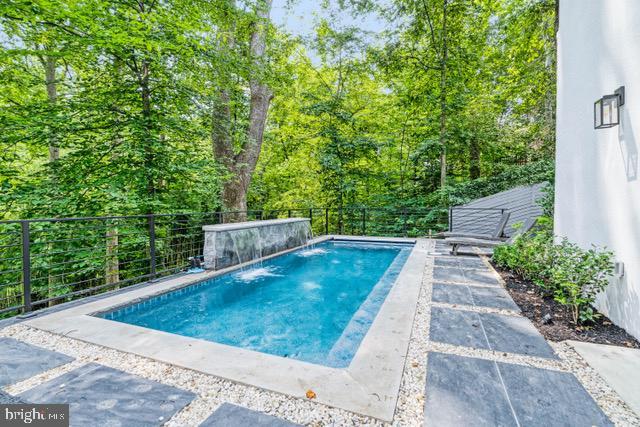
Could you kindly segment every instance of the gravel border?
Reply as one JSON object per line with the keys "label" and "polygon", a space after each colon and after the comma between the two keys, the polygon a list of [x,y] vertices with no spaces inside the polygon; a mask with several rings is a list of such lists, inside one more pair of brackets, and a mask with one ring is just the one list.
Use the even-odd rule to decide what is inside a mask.
{"label": "gravel border", "polygon": [[[425,268],[393,423],[389,424],[343,410],[326,406],[309,400],[299,399],[241,384],[153,360],[42,331],[19,324],[12,325],[0,330],[0,336],[9,336],[31,344],[60,352],[76,358],[74,362],[64,365],[5,388],[10,394],[17,394],[87,363],[94,362],[195,393],[197,398],[167,422],[165,426],[196,426],[203,421],[225,401],[308,426],[422,426],[424,417],[425,386],[429,351],[441,352],[574,373],[609,418],[617,425],[640,425],[640,419],[583,359],[566,343],[549,343],[560,357],[558,361],[431,342],[429,338],[431,307],[442,305],[431,302],[434,256],[429,256]],[[428,250],[433,251],[436,241],[430,241]]]}

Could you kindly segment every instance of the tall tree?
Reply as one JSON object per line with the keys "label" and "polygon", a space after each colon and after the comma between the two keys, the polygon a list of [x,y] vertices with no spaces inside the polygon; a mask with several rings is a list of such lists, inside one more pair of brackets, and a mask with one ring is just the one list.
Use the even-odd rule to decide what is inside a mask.
{"label": "tall tree", "polygon": [[[251,181],[261,150],[268,111],[273,94],[266,81],[268,63],[267,58],[267,39],[269,32],[270,22],[269,17],[272,5],[271,0],[258,0],[256,4],[249,39],[249,54],[250,74],[248,78],[249,100],[248,122],[245,129],[246,134],[242,136],[240,147],[237,147],[231,135],[231,119],[230,96],[227,88],[222,89],[214,113],[213,130],[212,135],[215,155],[226,168],[229,175],[223,185],[222,198],[225,207],[229,210],[242,212],[247,210],[247,194]],[[228,47],[233,48],[236,43],[235,37],[231,36],[228,41]],[[244,213],[240,213],[234,218],[245,219]]]}

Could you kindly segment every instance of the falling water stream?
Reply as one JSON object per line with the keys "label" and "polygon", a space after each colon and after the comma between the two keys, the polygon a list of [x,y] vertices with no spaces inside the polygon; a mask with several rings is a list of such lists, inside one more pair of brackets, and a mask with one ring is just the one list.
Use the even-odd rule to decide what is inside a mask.
{"label": "falling water stream", "polygon": [[289,222],[284,222],[268,224],[253,223],[247,224],[246,228],[239,228],[219,231],[223,235],[215,239],[221,244],[213,254],[214,258],[223,260],[221,264],[222,268],[236,264],[244,264],[239,271],[252,270],[264,268],[263,257],[279,252],[296,247],[313,251],[316,247],[313,241],[313,233],[309,222],[293,220]]}

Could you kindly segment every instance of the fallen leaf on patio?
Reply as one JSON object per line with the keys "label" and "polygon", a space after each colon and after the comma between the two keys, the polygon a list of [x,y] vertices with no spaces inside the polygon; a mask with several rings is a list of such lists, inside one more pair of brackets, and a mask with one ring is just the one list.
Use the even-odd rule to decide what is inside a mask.
{"label": "fallen leaf on patio", "polygon": [[306,396],[308,399],[312,399],[316,398],[316,394],[315,392],[311,390],[307,390],[306,395]]}

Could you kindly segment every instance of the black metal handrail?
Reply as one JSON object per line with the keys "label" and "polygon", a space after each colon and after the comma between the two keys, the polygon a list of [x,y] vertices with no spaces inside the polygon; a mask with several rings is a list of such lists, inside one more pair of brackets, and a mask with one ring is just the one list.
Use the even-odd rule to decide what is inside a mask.
{"label": "black metal handrail", "polygon": [[448,228],[446,210],[427,208],[349,207],[312,207],[307,208],[273,209],[195,213],[154,214],[8,220],[0,221],[0,318],[28,312],[85,296],[150,281],[182,271],[189,266],[189,258],[201,255],[204,243],[203,225],[237,221],[294,217],[309,217],[314,236],[334,234],[419,237],[432,235]]}

